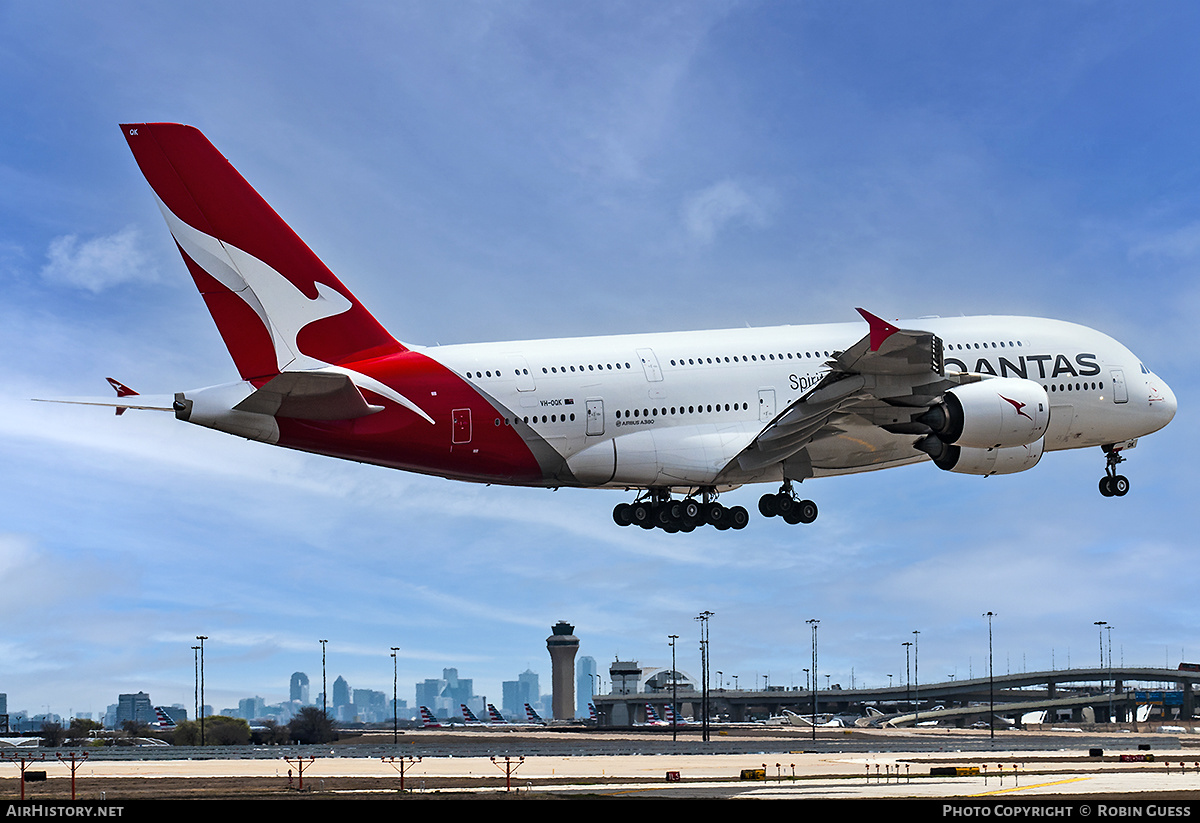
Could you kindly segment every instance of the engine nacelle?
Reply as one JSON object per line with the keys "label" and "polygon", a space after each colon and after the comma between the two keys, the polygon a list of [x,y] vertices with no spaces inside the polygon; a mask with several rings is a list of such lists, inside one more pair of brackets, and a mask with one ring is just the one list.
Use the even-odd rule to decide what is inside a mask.
{"label": "engine nacelle", "polygon": [[1009,448],[1031,444],[1041,439],[1047,430],[1050,417],[1050,403],[1045,389],[1039,383],[1019,378],[993,378],[957,387],[945,393],[940,403],[917,419],[931,428],[936,436],[945,443],[979,449]]}
{"label": "engine nacelle", "polygon": [[952,472],[986,476],[997,474],[1012,474],[1033,468],[1040,460],[1044,450],[1044,439],[1039,439],[1030,444],[1011,447],[986,449],[946,444],[936,437],[930,436],[917,443],[917,448],[928,453],[939,468]]}

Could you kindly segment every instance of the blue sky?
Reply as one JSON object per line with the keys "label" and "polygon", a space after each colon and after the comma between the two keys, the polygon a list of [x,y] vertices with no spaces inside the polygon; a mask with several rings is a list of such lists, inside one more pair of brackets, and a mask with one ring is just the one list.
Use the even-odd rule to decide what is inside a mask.
{"label": "blue sky", "polygon": [[[903,681],[905,642],[919,629],[921,680],[985,672],[987,611],[995,612],[997,668],[1018,671],[1097,662],[1097,619],[1111,622],[1114,660],[1155,666],[1197,658],[1194,480],[1197,394],[1193,345],[1200,259],[1199,12],[1191,3],[1026,2],[344,3],[43,3],[0,1],[0,385],[0,621],[0,685],[13,709],[100,712],[122,692],[147,690],[156,703],[191,703],[194,635],[207,634],[207,695],[217,708],[254,694],[278,702],[294,670],[320,678],[320,638],[329,638],[329,672],[356,687],[388,690],[397,645],[402,696],[451,665],[496,703],[501,683],[529,667],[549,678],[544,639],[559,618],[575,623],[583,655],[669,664],[668,634],[680,634],[679,668],[698,671],[696,613],[711,610],[712,669],[749,683],[802,684],[810,653],[806,618],[821,618],[821,670],[843,686]],[[811,483],[822,518],[807,529],[756,518],[744,532],[672,534],[615,528],[609,514],[622,493],[483,488],[273,449],[152,415],[30,403],[29,397],[103,394],[110,375],[145,393],[172,392],[237,378],[116,124],[163,120],[198,125],[396,337],[419,344],[856,320],[855,305],[889,317],[1002,313],[1061,317],[1120,338],[1175,389],[1181,406],[1173,424],[1129,453],[1130,495],[1117,501],[1099,496],[1100,450],[1050,454],[1030,473],[987,479],[942,473],[930,465]],[[761,489],[742,489],[726,499],[752,509]]]}

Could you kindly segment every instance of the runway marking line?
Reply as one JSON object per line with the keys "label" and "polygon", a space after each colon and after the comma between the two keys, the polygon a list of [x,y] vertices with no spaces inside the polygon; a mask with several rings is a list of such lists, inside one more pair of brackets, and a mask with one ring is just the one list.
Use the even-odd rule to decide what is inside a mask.
{"label": "runway marking line", "polygon": [[1007,789],[1002,789],[971,795],[973,797],[982,797],[1003,794],[1020,791],[1028,789],[1041,788],[1068,784],[1093,779],[1090,777],[1078,777],[1069,779],[1040,784],[1033,784],[1026,786],[1019,786]]}

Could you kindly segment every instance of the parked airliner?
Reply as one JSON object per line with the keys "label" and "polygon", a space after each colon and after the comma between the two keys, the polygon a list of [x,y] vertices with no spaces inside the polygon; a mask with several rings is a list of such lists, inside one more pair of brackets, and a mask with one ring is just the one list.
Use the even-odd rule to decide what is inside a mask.
{"label": "parked airliner", "polygon": [[115,380],[116,400],[91,401],[114,407],[172,410],[178,419],[274,445],[426,474],[489,484],[625,489],[637,495],[612,511],[617,524],[686,532],[702,525],[742,529],[750,518],[745,508],[719,503],[721,493],[755,482],[779,486],[759,499],[759,513],[794,523],[813,522],[818,506],[796,492],[804,480],[930,461],[941,470],[985,476],[1031,470],[1047,451],[1100,446],[1107,462],[1099,490],[1107,497],[1126,495],[1130,481],[1116,471],[1125,451],[1172,420],[1177,404],[1171,389],[1120,342],[1094,329],[1058,320],[990,316],[888,321],[859,308],[863,322],[423,347],[395,340],[197,129],[179,124],[123,124],[123,133],[241,376],[239,381],[158,398],[143,397]]}

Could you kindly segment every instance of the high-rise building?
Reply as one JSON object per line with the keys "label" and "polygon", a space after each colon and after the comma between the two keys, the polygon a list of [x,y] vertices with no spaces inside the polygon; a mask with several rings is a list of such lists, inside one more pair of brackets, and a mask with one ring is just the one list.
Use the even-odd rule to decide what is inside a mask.
{"label": "high-rise building", "polygon": [[150,724],[157,721],[157,716],[152,705],[148,694],[144,692],[140,692],[133,694],[119,694],[114,726],[119,729],[127,722],[132,721],[139,724]]}
{"label": "high-rise building", "polygon": [[471,704],[474,697],[473,686],[473,679],[459,677],[457,668],[445,668],[441,679],[428,679],[416,685],[416,704],[430,709],[438,717],[460,717],[459,704]]}
{"label": "high-rise building", "polygon": [[260,697],[257,696],[239,700],[238,716],[248,721],[252,721],[266,717],[266,707],[265,700]]}
{"label": "high-rise building", "polygon": [[552,662],[552,695],[553,717],[557,720],[572,720],[575,714],[575,702],[574,663],[580,641],[573,635],[574,627],[561,619],[552,628],[552,634],[547,640],[547,646]]}
{"label": "high-rise building", "polygon": [[538,674],[529,669],[518,675],[518,682],[522,684],[527,696],[526,697],[527,701],[533,703],[537,702],[540,698],[540,691],[539,678]]}
{"label": "high-rise building", "polygon": [[385,719],[385,713],[389,698],[384,692],[366,689],[354,689],[354,714],[360,722],[379,722]]}
{"label": "high-rise building", "polygon": [[416,705],[428,707],[437,714],[439,700],[446,685],[446,681],[437,679],[428,679],[416,684]]}
{"label": "high-rise building", "polygon": [[443,670],[443,678],[447,684],[443,692],[442,696],[455,704],[454,709],[459,704],[467,703],[474,697],[473,686],[473,679],[459,678],[457,668],[448,668]]}
{"label": "high-rise building", "polygon": [[596,691],[596,677],[598,669],[595,659],[590,656],[583,656],[578,659],[576,666],[576,718],[588,718],[590,714],[588,705]]}
{"label": "high-rise building", "polygon": [[353,702],[352,699],[351,689],[348,683],[342,676],[338,676],[333,686],[331,705],[336,709],[340,707],[349,705]]}
{"label": "high-rise building", "polygon": [[524,673],[520,674],[516,681],[503,681],[502,686],[502,710],[508,717],[523,720],[527,717],[523,706],[527,703],[537,705],[540,696],[538,675],[532,671],[527,669]]}
{"label": "high-rise building", "polygon": [[305,705],[309,704],[309,678],[304,672],[296,672],[292,674],[290,682],[289,699]]}

